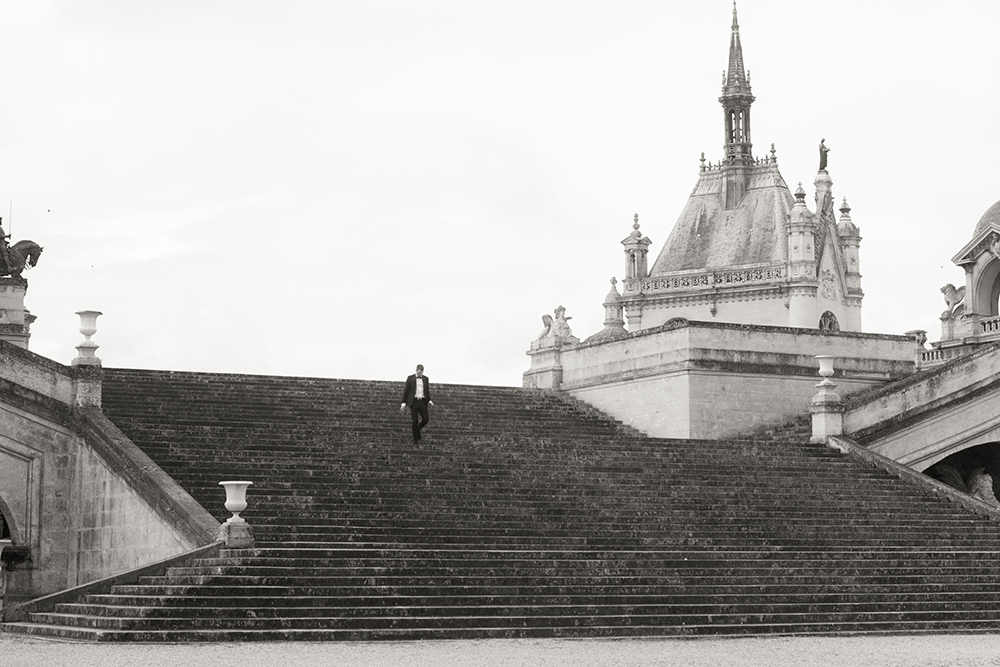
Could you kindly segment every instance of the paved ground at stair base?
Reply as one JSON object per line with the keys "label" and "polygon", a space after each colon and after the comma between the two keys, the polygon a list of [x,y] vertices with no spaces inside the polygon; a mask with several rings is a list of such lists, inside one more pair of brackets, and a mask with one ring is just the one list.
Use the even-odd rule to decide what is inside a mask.
{"label": "paved ground at stair base", "polygon": [[687,667],[745,666],[778,667],[797,665],[826,666],[930,667],[983,666],[1000,664],[1000,636],[991,634],[860,637],[818,637],[685,640],[468,640],[428,642],[208,644],[196,645],[105,645],[53,642],[0,634],[0,663],[6,667],[172,667],[216,667],[270,665],[301,667],[320,665],[388,665],[392,667],[559,666],[597,665],[613,667],[663,665],[683,665]]}

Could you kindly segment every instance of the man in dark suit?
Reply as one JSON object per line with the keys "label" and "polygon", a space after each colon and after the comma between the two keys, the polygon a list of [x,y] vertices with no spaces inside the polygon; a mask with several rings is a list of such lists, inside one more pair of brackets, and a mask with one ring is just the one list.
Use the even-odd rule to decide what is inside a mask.
{"label": "man in dark suit", "polygon": [[434,405],[431,399],[429,380],[423,373],[424,367],[418,364],[413,375],[408,376],[404,388],[403,400],[399,410],[403,413],[408,405],[410,409],[412,418],[412,427],[413,443],[420,442],[421,436],[420,431],[425,427],[429,420],[428,406]]}

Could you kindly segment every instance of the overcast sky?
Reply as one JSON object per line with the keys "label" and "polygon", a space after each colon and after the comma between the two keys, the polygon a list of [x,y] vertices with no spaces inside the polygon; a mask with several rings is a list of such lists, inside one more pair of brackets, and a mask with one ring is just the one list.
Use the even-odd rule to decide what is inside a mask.
{"label": "overcast sky", "polygon": [[[541,316],[563,304],[580,339],[601,330],[609,278],[624,274],[622,245],[635,213],[658,254],[697,179],[700,152],[711,162],[722,158],[721,75],[727,64],[732,5],[729,0],[588,2],[584,1],[172,1],[3,0],[0,20],[0,209],[13,241],[29,238],[46,247],[39,266],[30,272],[26,306],[37,316],[30,349],[68,364],[79,341],[77,309],[103,310],[95,339],[105,366],[401,380],[419,361],[437,382],[520,385],[529,344],[542,328]],[[774,142],[781,172],[792,189],[802,180],[812,201],[819,138],[826,137],[836,200],[847,197],[860,232],[864,330],[890,334],[922,327],[939,339],[942,284],[965,282],[950,258],[966,243],[983,211],[1000,198],[1000,51],[996,39],[1000,3],[968,0],[950,2],[741,0],[739,14],[745,60],[757,100],[752,109],[754,152],[763,156]]]}

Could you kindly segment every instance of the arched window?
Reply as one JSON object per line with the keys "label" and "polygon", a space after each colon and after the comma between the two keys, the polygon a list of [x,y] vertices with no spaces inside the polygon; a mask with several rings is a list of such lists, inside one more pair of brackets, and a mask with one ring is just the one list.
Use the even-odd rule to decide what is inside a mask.
{"label": "arched window", "polygon": [[826,311],[821,316],[818,327],[820,330],[838,332],[840,331],[840,327],[839,322],[834,314],[830,311]]}

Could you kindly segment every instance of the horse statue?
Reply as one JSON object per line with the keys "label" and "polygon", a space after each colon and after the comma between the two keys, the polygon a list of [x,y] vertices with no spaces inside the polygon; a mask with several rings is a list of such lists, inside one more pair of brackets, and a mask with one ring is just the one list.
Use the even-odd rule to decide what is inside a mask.
{"label": "horse statue", "polygon": [[8,275],[14,278],[20,279],[24,270],[34,267],[37,263],[43,248],[43,247],[32,241],[28,240],[21,240],[7,248],[7,255],[9,259],[6,266],[0,267],[0,276]]}

